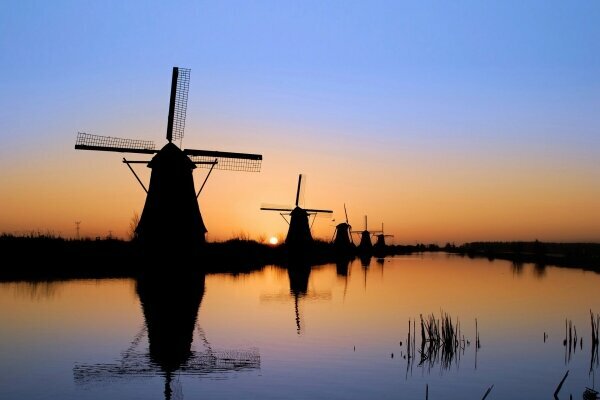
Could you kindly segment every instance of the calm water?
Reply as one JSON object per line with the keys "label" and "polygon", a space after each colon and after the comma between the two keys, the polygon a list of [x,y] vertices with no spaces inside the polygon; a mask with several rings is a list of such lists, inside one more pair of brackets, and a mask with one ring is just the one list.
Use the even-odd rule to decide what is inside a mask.
{"label": "calm water", "polygon": [[[180,285],[184,293],[166,298],[161,284],[131,280],[88,280],[36,284],[16,283],[0,284],[0,399],[161,399],[165,398],[348,399],[424,399],[426,384],[429,388],[429,399],[480,399],[490,385],[495,385],[487,399],[549,399],[566,371],[570,371],[559,398],[581,398],[585,387],[596,387],[597,361],[592,353],[589,309],[600,314],[600,275],[579,270],[528,265],[516,266],[509,262],[462,258],[440,254],[391,258],[382,263],[373,258],[366,268],[358,260],[347,265],[327,265],[293,273],[273,266],[243,275],[211,274]],[[451,358],[432,358],[421,364],[418,350],[414,360],[406,359],[408,320],[433,313],[438,318],[442,310],[459,321],[466,346]],[[563,345],[566,318],[571,319],[583,341],[570,354]],[[475,344],[475,318],[478,323],[480,349]],[[420,347],[419,327],[415,344]]]}

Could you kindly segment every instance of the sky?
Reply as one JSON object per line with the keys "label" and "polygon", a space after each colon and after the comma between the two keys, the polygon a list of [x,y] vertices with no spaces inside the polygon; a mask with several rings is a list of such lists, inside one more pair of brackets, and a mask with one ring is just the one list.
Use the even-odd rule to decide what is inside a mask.
{"label": "sky", "polygon": [[[52,1],[7,0],[0,3],[0,233],[43,232],[75,237],[77,220],[83,237],[128,236],[134,215],[141,213],[146,195],[122,161],[123,154],[73,150],[77,132],[154,141],[160,148],[165,142],[172,66],[192,68],[183,147],[263,154],[261,173],[214,171],[198,200],[210,241],[244,235],[253,238],[284,237],[288,226],[278,213],[259,210],[262,203],[293,204],[299,173],[306,175],[305,207],[333,209],[333,217],[316,218],[313,235],[330,240],[335,224],[344,220],[344,203],[353,228],[362,229],[367,214],[371,230],[382,226],[396,244],[463,242],[487,240],[600,241],[600,3],[596,1],[367,1]],[[138,164],[136,170],[147,183],[150,169]],[[197,185],[206,177],[206,169],[194,171]],[[146,159],[133,154],[128,159]]]}

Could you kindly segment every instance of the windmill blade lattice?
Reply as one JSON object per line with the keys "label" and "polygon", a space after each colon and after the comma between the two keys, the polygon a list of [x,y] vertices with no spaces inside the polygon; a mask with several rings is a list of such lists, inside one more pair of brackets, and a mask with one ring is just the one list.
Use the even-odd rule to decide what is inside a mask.
{"label": "windmill blade lattice", "polygon": [[156,153],[154,141],[121,138],[89,134],[82,132],[78,132],[76,140],[75,149],[82,150],[108,151],[115,152],[123,152],[136,153],[151,154]]}
{"label": "windmill blade lattice", "polygon": [[306,181],[307,179],[305,175],[301,174],[300,173],[299,178],[297,191],[296,200],[296,206],[299,206],[303,208],[305,203],[305,193]]}
{"label": "windmill blade lattice", "polygon": [[332,210],[316,209],[304,209],[307,213],[312,214],[312,213],[317,214],[321,214],[325,213],[330,214],[334,212]]}
{"label": "windmill blade lattice", "polygon": [[262,155],[257,154],[239,153],[215,151],[190,149],[185,149],[184,152],[199,168],[211,168],[215,159],[218,163],[214,164],[214,169],[234,171],[251,172],[260,172],[262,161]]}
{"label": "windmill blade lattice", "polygon": [[190,77],[190,69],[184,68],[174,67],[173,70],[171,92],[167,130],[167,139],[169,142],[173,141],[178,142],[180,146],[184,135],[184,134]]}

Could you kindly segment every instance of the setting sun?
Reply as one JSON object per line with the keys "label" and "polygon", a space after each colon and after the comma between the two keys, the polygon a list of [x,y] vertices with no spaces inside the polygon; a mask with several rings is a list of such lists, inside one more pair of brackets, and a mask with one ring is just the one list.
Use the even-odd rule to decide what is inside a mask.
{"label": "setting sun", "polygon": [[272,236],[269,240],[269,242],[271,245],[275,245],[279,242],[278,241],[277,237]]}

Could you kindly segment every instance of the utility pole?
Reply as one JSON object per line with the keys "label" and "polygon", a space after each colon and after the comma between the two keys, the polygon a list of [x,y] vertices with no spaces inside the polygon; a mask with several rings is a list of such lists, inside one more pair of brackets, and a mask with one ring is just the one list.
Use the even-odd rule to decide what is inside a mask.
{"label": "utility pole", "polygon": [[81,221],[77,221],[75,222],[76,226],[76,239],[79,240],[80,238],[80,227]]}

